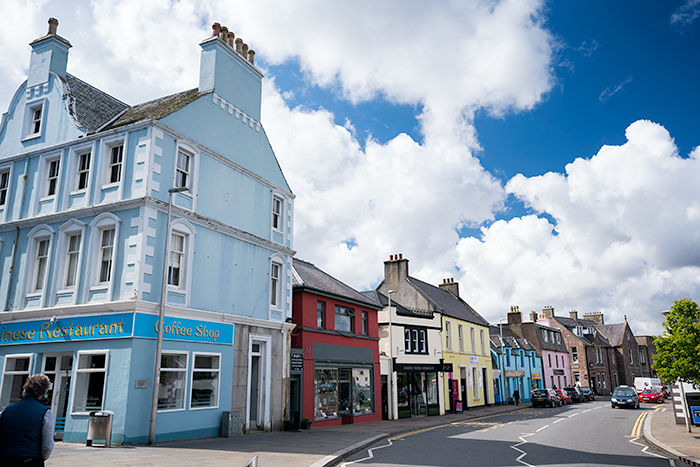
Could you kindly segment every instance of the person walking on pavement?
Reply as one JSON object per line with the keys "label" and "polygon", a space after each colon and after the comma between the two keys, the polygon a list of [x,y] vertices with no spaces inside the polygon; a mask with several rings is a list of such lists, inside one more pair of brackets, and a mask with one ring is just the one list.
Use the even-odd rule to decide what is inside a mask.
{"label": "person walking on pavement", "polygon": [[46,394],[50,386],[50,380],[46,375],[38,374],[29,377],[23,387],[23,397],[20,401],[9,406],[0,414],[0,465],[7,467],[22,466],[26,467],[45,466],[44,461],[49,458],[54,446],[53,434],[55,420],[50,408],[41,403],[39,399]]}
{"label": "person walking on pavement", "polygon": [[520,396],[519,391],[518,389],[515,389],[513,393],[513,398],[515,402],[516,406],[519,405]]}

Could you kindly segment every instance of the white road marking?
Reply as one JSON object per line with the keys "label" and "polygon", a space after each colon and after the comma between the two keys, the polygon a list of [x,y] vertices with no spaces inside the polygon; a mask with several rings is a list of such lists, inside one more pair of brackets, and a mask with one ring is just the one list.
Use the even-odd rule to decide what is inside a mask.
{"label": "white road marking", "polygon": [[560,418],[556,420],[553,423],[555,424],[565,420],[564,418]]}
{"label": "white road marking", "polygon": [[596,407],[593,409],[591,410],[595,410],[600,409],[604,407],[605,406],[601,405],[597,407]]}
{"label": "white road marking", "polygon": [[590,412],[592,409],[586,409],[588,410],[584,410],[582,413]]}
{"label": "white road marking", "polygon": [[520,446],[527,443],[527,442],[524,438],[531,436],[534,436],[534,433],[524,433],[523,435],[518,438],[523,442],[510,446],[512,448],[517,451],[521,453],[521,455],[515,460],[518,462],[529,467],[536,467],[522,460],[520,460],[528,454],[517,447]]}
{"label": "white road marking", "polygon": [[546,425],[536,430],[536,432],[539,432],[543,430],[549,426],[550,425]]}
{"label": "white road marking", "polygon": [[340,465],[341,467],[346,466],[357,463],[367,460],[371,459],[374,457],[373,450],[389,447],[393,445],[392,441],[389,437],[388,441],[387,439],[388,443],[387,445],[379,446],[374,448],[368,449],[368,457],[354,461],[346,462],[341,463]]}
{"label": "white road marking", "polygon": [[643,447],[644,448],[640,451],[642,452],[649,455],[664,459],[668,459],[668,457],[650,452],[648,452],[649,446],[639,443],[635,442],[640,438],[636,437],[629,440],[630,443]]}
{"label": "white road marking", "polygon": [[579,415],[579,413],[574,413],[570,415],[566,418],[569,418]]}

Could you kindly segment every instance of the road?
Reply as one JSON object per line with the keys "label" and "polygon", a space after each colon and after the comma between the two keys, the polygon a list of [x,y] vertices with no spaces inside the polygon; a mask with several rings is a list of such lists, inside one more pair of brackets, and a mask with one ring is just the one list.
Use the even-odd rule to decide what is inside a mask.
{"label": "road", "polygon": [[403,434],[382,442],[347,459],[340,465],[344,467],[427,466],[587,466],[618,466],[657,467],[675,465],[674,461],[647,445],[642,436],[643,422],[649,411],[670,404],[645,404],[638,410],[612,409],[608,401],[596,401],[555,408],[534,408],[527,406],[513,412],[483,417]]}

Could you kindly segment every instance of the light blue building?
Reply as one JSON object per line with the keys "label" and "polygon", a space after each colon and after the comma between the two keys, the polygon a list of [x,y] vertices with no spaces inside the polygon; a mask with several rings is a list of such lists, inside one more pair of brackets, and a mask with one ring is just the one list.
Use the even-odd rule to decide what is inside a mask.
{"label": "light blue building", "polygon": [[55,382],[46,401],[58,418],[57,435],[70,442],[85,442],[90,411],[114,411],[112,442],[116,444],[145,442],[148,436],[156,347],[157,323],[164,272],[169,191],[174,188],[167,270],[163,353],[159,393],[156,441],[219,436],[225,411],[236,432],[278,429],[286,417],[291,304],[293,196],[260,122],[262,73],[254,66],[254,52],[216,23],[213,35],[202,42],[199,87],[131,107],[67,73],[69,42],[56,34],[58,21],[51,19],[47,35],[33,41],[27,81],[19,87],[0,123],[0,369],[0,409],[19,399],[22,384],[29,374],[44,372]]}
{"label": "light blue building", "polygon": [[490,327],[491,353],[494,368],[498,369],[498,378],[494,377],[494,383],[496,395],[496,403],[506,404],[513,399],[513,394],[517,388],[522,402],[530,402],[532,389],[543,388],[542,377],[542,358],[537,356],[535,347],[526,339],[519,338],[506,327],[494,326]]}

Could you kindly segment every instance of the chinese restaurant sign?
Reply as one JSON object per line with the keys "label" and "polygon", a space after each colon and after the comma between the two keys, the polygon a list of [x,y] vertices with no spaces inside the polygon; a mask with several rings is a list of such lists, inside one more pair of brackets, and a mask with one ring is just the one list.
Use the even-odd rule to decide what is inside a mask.
{"label": "chinese restaurant sign", "polygon": [[[157,335],[158,316],[138,313],[123,313],[106,315],[82,317],[60,318],[53,323],[49,320],[5,323],[0,325],[0,345],[65,342],[102,339],[139,337],[156,339]],[[166,317],[163,338],[169,340],[177,340],[209,343],[232,344],[233,338],[233,325],[221,323]]]}

